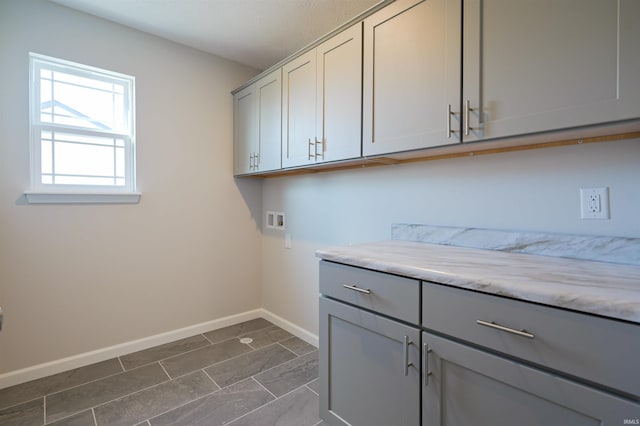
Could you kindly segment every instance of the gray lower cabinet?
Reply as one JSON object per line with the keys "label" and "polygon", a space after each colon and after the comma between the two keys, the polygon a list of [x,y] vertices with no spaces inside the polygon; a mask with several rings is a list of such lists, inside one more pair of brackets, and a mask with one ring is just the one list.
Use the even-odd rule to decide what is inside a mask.
{"label": "gray lower cabinet", "polygon": [[423,426],[445,425],[450,426],[494,426],[603,425],[637,424],[640,413],[640,403],[624,399],[479,349],[428,333],[422,333],[424,371],[427,375],[423,376],[422,405]]}
{"label": "gray lower cabinet", "polygon": [[420,334],[418,329],[341,302],[320,297],[320,416],[329,425],[396,426],[420,425]]}
{"label": "gray lower cabinet", "polygon": [[322,261],[320,265],[320,416],[329,425],[376,426],[469,426],[623,425],[640,423],[640,325],[512,299],[331,262]]}

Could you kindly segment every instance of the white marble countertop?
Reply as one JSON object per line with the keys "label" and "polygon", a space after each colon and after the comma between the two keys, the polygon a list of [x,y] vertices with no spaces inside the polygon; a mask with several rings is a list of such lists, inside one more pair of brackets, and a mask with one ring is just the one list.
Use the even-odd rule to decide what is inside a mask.
{"label": "white marble countertop", "polygon": [[564,308],[640,323],[640,266],[628,265],[487,250],[402,241],[385,241],[372,243],[321,249],[316,252],[317,257],[331,261],[443,284]]}

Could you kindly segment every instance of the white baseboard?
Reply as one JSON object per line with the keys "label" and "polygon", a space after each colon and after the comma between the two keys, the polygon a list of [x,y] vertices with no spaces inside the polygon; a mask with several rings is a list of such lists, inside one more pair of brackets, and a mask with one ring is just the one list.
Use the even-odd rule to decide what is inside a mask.
{"label": "white baseboard", "polygon": [[303,340],[317,347],[319,346],[319,340],[318,335],[314,334],[303,328],[298,326],[283,318],[265,309],[259,309],[261,314],[260,316]]}
{"label": "white baseboard", "polygon": [[0,389],[4,388],[95,363],[167,343],[177,340],[242,322],[261,317],[277,325],[296,336],[318,347],[318,336],[264,309],[257,309],[198,324],[140,339],[92,351],[6,373],[0,375]]}

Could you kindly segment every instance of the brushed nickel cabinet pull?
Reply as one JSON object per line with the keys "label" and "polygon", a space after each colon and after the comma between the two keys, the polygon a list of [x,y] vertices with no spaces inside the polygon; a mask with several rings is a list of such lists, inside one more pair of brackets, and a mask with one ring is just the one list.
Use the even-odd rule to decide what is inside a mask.
{"label": "brushed nickel cabinet pull", "polygon": [[351,290],[366,294],[371,294],[371,290],[370,289],[366,289],[360,288],[359,287],[346,284],[343,284],[343,287]]}
{"label": "brushed nickel cabinet pull", "polygon": [[[314,159],[316,158],[315,151],[315,143],[311,141],[310,137],[308,140],[308,160],[311,160],[313,157]],[[314,146],[314,154],[311,153],[311,147]]]}
{"label": "brushed nickel cabinet pull", "polygon": [[429,349],[428,344],[424,343],[422,349],[423,364],[424,378],[424,385],[428,387],[428,377],[432,375],[432,371],[429,371],[428,357],[431,352],[431,349]]}
{"label": "brushed nickel cabinet pull", "polygon": [[469,123],[470,120],[469,117],[471,109],[470,106],[470,100],[466,100],[465,105],[464,129],[464,135],[467,136],[469,135],[470,126]]}
{"label": "brushed nickel cabinet pull", "polygon": [[[325,146],[325,139],[319,140],[316,137],[315,141],[315,145],[314,154],[315,154],[314,158],[322,157],[320,158],[324,161],[324,153],[326,149]],[[320,153],[318,153],[318,145],[321,145],[322,149]]]}
{"label": "brushed nickel cabinet pull", "polygon": [[406,334],[403,338],[403,349],[404,349],[403,353],[404,363],[403,368],[404,376],[408,376],[408,371],[409,367],[413,365],[413,364],[409,362],[409,351],[408,349],[409,345],[413,344],[413,342],[409,340],[409,338]]}
{"label": "brushed nickel cabinet pull", "polygon": [[447,138],[451,138],[453,131],[452,133],[451,126],[451,115],[453,114],[451,111],[451,103],[447,105],[446,117],[446,121],[447,127],[446,125]]}
{"label": "brushed nickel cabinet pull", "polygon": [[481,320],[476,320],[476,323],[480,325],[492,328],[510,333],[531,339],[535,338],[534,334],[530,333],[524,329],[520,330],[515,329],[501,325],[494,322],[493,321],[489,322]]}
{"label": "brushed nickel cabinet pull", "polygon": [[0,306],[0,332],[2,328],[3,316],[2,308]]}

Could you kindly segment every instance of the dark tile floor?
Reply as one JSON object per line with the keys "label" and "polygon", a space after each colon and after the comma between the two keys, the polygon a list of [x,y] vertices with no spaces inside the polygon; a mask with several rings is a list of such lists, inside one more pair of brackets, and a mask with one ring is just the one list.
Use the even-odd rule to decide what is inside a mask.
{"label": "dark tile floor", "polygon": [[324,425],[318,417],[318,349],[263,319],[256,319],[174,342],[0,390],[0,425],[40,426],[44,425],[89,426],[117,425],[142,426],[175,425],[285,426]]}

